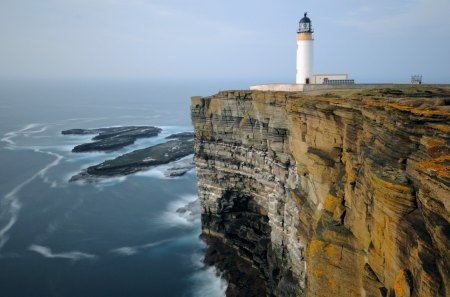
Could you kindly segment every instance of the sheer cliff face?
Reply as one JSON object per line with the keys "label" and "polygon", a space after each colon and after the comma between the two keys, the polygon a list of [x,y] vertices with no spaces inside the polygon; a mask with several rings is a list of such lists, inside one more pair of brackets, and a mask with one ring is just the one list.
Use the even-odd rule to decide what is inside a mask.
{"label": "sheer cliff face", "polygon": [[397,90],[336,91],[325,93],[296,93],[245,91],[221,92],[211,97],[193,97],[191,109],[195,135],[195,155],[202,212],[203,235],[212,245],[208,258],[223,270],[230,283],[228,296],[237,295],[236,291],[242,290],[250,297],[253,289],[255,296],[393,296],[448,296],[450,292],[450,242],[449,238],[450,178],[450,114],[448,90],[416,88]]}

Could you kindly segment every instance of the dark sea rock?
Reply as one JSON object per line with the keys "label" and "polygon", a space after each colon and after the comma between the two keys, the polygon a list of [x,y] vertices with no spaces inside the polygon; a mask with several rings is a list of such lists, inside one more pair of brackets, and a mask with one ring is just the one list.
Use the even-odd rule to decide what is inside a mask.
{"label": "dark sea rock", "polygon": [[175,161],[191,154],[193,154],[193,142],[190,140],[173,140],[146,148],[137,150],[123,155],[111,160],[107,160],[100,164],[89,167],[79,174],[72,177],[69,181],[74,181],[82,179],[87,180],[97,177],[107,177],[128,175],[139,171],[146,170],[148,167],[165,164]]}
{"label": "dark sea rock", "polygon": [[194,137],[195,136],[193,132],[180,132],[182,133],[178,133],[167,136],[166,139],[193,139]]}
{"label": "dark sea rock", "polygon": [[101,151],[110,151],[120,149],[124,147],[132,144],[135,142],[136,138],[128,137],[121,137],[119,138],[115,138],[92,142],[91,143],[87,143],[75,146],[72,150],[72,152],[80,152]]}
{"label": "dark sea rock", "polygon": [[94,142],[82,144],[74,147],[72,151],[75,152],[108,151],[116,150],[132,144],[139,138],[144,138],[157,136],[162,130],[158,127],[146,126],[127,126],[123,127],[114,127],[90,129],[73,129],[62,131],[62,135],[80,135],[99,134],[93,138]]}

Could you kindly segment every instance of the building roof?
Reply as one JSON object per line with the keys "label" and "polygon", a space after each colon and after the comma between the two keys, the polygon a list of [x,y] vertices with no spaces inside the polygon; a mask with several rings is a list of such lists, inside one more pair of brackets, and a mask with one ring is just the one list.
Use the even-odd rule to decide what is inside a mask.
{"label": "building roof", "polygon": [[311,23],[310,17],[309,19],[307,16],[307,11],[306,13],[305,11],[304,16],[300,21],[300,23]]}

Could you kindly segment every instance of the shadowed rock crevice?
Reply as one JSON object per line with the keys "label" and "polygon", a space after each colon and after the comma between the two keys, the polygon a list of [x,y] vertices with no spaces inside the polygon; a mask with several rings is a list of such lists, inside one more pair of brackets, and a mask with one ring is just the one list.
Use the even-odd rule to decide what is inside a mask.
{"label": "shadowed rock crevice", "polygon": [[[270,226],[267,224],[268,220],[267,215],[263,215],[268,212],[260,208],[251,197],[240,195],[238,191],[232,190],[227,190],[223,195],[221,201],[218,214],[204,213],[202,217],[203,238],[209,245],[208,251],[204,261],[210,264],[216,264],[219,270],[223,272],[225,277],[229,284],[227,291],[227,296],[266,296],[266,285],[265,270],[268,266],[267,259],[267,253],[270,242]],[[223,239],[219,240],[210,234],[217,234],[219,231]]]}

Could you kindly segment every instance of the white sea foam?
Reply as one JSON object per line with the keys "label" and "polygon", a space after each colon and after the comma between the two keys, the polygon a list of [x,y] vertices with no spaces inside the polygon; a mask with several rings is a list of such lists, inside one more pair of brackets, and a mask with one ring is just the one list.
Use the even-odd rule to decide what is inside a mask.
{"label": "white sea foam", "polygon": [[32,134],[42,133],[43,132],[47,130],[48,128],[48,126],[43,126],[43,127],[37,130],[32,130],[30,131],[29,129],[22,132],[22,134],[28,136]]}
{"label": "white sea foam", "polygon": [[[153,167],[152,166],[149,170],[137,172],[136,175],[139,176],[155,178],[162,179],[177,179],[181,177],[172,177],[168,175],[171,169],[178,166],[183,165],[187,166],[187,164],[193,157],[193,155],[189,155],[187,156],[182,158],[178,160],[165,164],[160,165]],[[193,168],[190,170],[186,172],[189,172],[195,168]]]}
{"label": "white sea foam", "polygon": [[203,261],[203,255],[196,253],[192,259],[194,266],[198,268],[198,270],[191,278],[194,284],[193,289],[192,296],[199,297],[226,297],[225,293],[228,285],[226,281],[217,270],[215,267],[211,266],[207,267]]}
{"label": "white sea foam", "polygon": [[99,178],[98,177],[98,181],[94,184],[97,189],[102,190],[107,187],[115,186],[116,185],[124,182],[127,180],[128,176],[115,176],[117,177]]}
{"label": "white sea foam", "polygon": [[131,256],[136,254],[139,253],[138,249],[131,247],[129,247],[125,246],[127,247],[116,248],[118,249],[111,250],[111,252],[121,256]]}
{"label": "white sea foam", "polygon": [[197,225],[200,225],[200,207],[198,203],[198,195],[185,195],[180,197],[180,199],[174,201],[169,204],[166,211],[162,215],[158,221],[159,221],[161,225],[171,228],[172,227],[178,227],[191,228]]}
{"label": "white sea foam", "polygon": [[[101,191],[109,187],[125,182],[130,176],[130,175],[126,176],[120,176],[102,177],[90,176],[85,179],[81,179],[71,182],[72,184],[80,186],[84,186],[87,184],[89,184]],[[78,170],[69,172],[63,176],[63,180],[67,183],[73,177],[79,174],[84,171],[84,169],[96,164],[98,163],[95,163],[91,165],[84,165]]]}
{"label": "white sea foam", "polygon": [[55,188],[64,186],[62,184],[58,184],[56,181],[52,180],[47,176],[46,175],[49,169],[58,165],[64,157],[63,156],[56,153],[51,152],[47,151],[36,150],[36,152],[42,153],[54,156],[55,160],[48,165],[38,173],[39,175],[45,183],[49,184],[51,188]]}
{"label": "white sea foam", "polygon": [[[67,161],[68,162],[73,163],[82,162],[86,162],[88,161],[93,164],[83,164],[83,166],[98,164],[96,162],[101,161],[99,160],[104,160],[105,156],[105,153],[101,152],[90,152],[88,153],[81,153],[71,154]],[[69,153],[72,150],[73,146],[70,146]]]}
{"label": "white sea foam", "polygon": [[[0,251],[4,245],[5,245],[9,238],[8,231],[14,226],[17,221],[19,212],[22,206],[19,200],[18,193],[21,189],[36,178],[36,177],[41,176],[51,167],[58,163],[60,159],[57,156],[57,159],[39,171],[28,179],[16,186],[11,191],[6,194],[0,202],[1,209],[0,214],[0,219],[7,221],[7,222],[0,230]],[[27,125],[23,128],[19,130],[6,133],[4,138],[0,140],[6,142],[11,145],[14,145],[15,143],[12,139],[16,137],[22,133],[38,126],[39,124],[32,123]]]}
{"label": "white sea foam", "polygon": [[136,176],[146,177],[160,179],[169,179],[169,177],[166,177],[162,168],[162,164],[161,166],[153,167],[152,167],[149,169],[144,171],[140,171],[135,173]]}
{"label": "white sea foam", "polygon": [[[168,205],[167,209],[158,220],[161,225],[167,227],[192,227],[200,224],[199,208],[198,202],[198,196],[194,195],[183,195],[177,200],[172,202]],[[172,238],[141,245],[131,246],[125,246],[111,250],[112,253],[122,256],[131,256],[139,253],[147,249],[158,246],[177,239]],[[185,211],[178,211],[182,209]]]}
{"label": "white sea foam", "polygon": [[193,279],[195,284],[194,287],[194,291],[193,295],[197,297],[225,297],[227,286],[227,282],[220,275],[219,276],[215,267],[208,267],[194,274]]}
{"label": "white sea foam", "polygon": [[47,258],[58,258],[67,259],[75,261],[83,260],[88,259],[96,259],[97,257],[96,255],[85,253],[78,251],[72,251],[60,253],[53,253],[50,248],[44,246],[32,244],[28,249],[37,253]]}
{"label": "white sea foam", "polygon": [[17,222],[19,213],[22,206],[18,194],[21,190],[24,187],[38,177],[44,177],[48,170],[53,167],[59,164],[63,156],[50,152],[43,152],[56,157],[54,161],[53,161],[29,178],[15,187],[8,193],[4,197],[0,202],[1,210],[0,215],[0,219],[4,219],[8,221],[8,223],[0,229],[0,251],[9,238],[8,233],[13,226]]}
{"label": "white sea foam", "polygon": [[40,125],[36,123],[32,123],[27,125],[21,129],[16,131],[12,131],[5,134],[3,138],[1,139],[0,140],[1,141],[5,142],[11,145],[14,145],[15,143],[12,139],[16,137],[26,131],[36,127]]}
{"label": "white sea foam", "polygon": [[1,141],[5,142],[11,145],[12,145],[16,144],[11,140],[12,136],[9,136],[8,133],[4,135],[6,136],[2,138],[1,137]]}
{"label": "white sea foam", "polygon": [[131,256],[139,253],[145,250],[149,249],[153,247],[159,246],[163,244],[171,241],[175,239],[165,239],[167,240],[162,240],[146,244],[134,246],[127,246],[114,249],[109,252],[116,254],[120,256]]}

